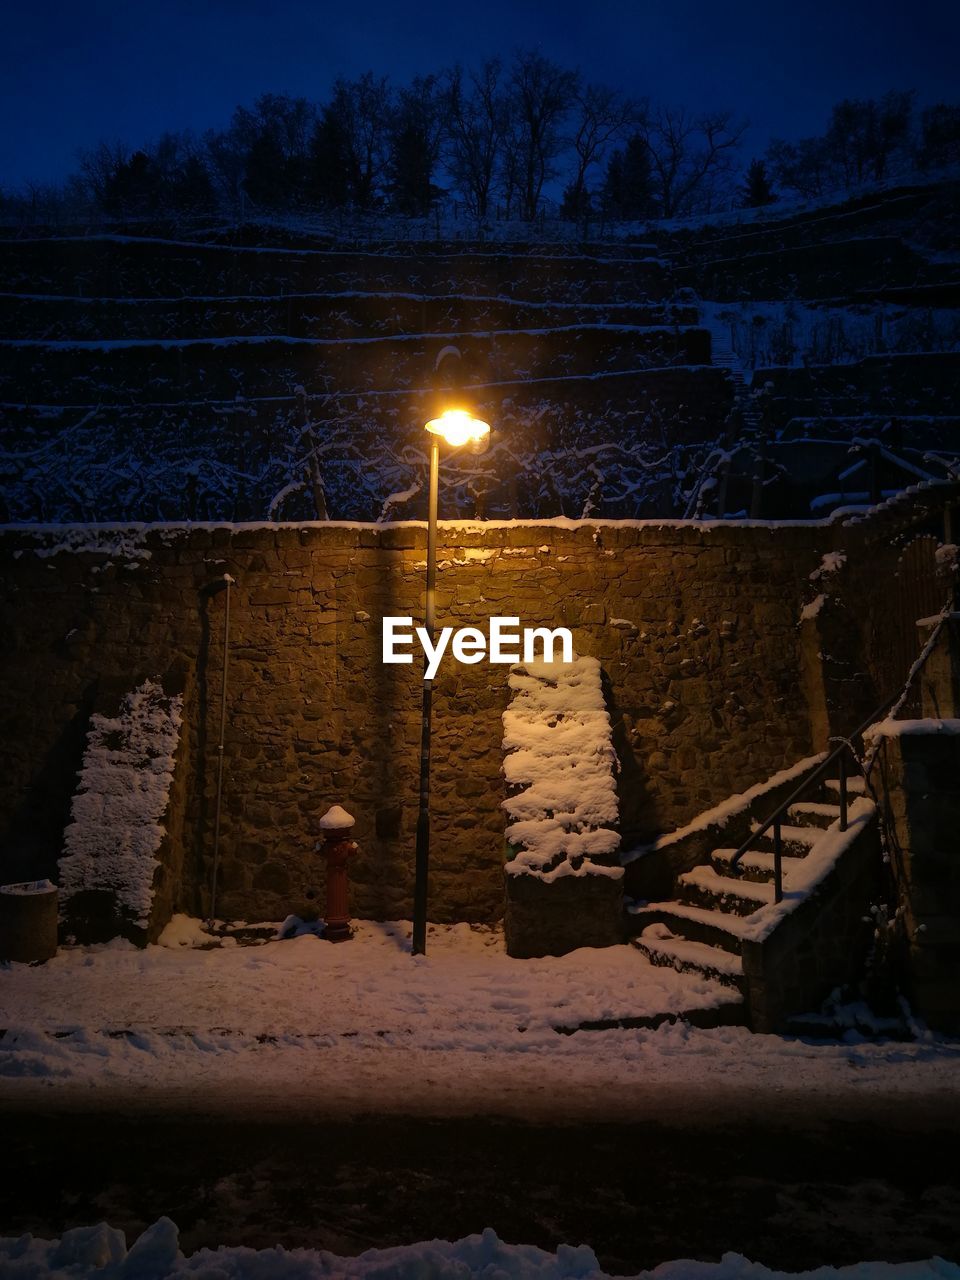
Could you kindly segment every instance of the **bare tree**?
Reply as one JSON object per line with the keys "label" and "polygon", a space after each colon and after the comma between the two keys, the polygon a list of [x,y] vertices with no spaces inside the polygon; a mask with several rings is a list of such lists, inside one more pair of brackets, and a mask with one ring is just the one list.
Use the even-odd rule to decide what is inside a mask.
{"label": "bare tree", "polygon": [[243,108],[238,108],[234,113],[230,127],[222,130],[207,130],[203,136],[203,140],[206,162],[214,184],[226,206],[238,214],[242,214],[245,196],[246,159],[256,135],[255,124],[250,112]]}
{"label": "bare tree", "polygon": [[921,136],[918,157],[920,168],[924,170],[960,162],[960,106],[938,103],[923,110],[921,121]]}
{"label": "bare tree", "polygon": [[443,96],[443,113],[446,119],[447,165],[472,215],[479,220],[486,219],[505,136],[507,120],[507,105],[503,85],[502,68],[499,59],[489,59],[465,78],[461,68],[457,67],[448,74]]}
{"label": "bare tree", "polygon": [[587,178],[590,167],[602,163],[609,147],[643,122],[645,110],[641,105],[630,100],[617,90],[596,83],[578,87],[574,97],[574,118],[570,141],[576,158],[574,174],[568,189],[570,207],[577,212],[586,212],[588,202]]}
{"label": "bare tree", "polygon": [[369,70],[354,82],[337,81],[333,103],[345,125],[348,142],[352,193],[355,206],[364,210],[372,208],[377,200],[386,169],[390,138],[392,94],[386,77],[376,78]]}
{"label": "bare tree", "polygon": [[579,73],[563,69],[534,51],[520,51],[515,55],[510,78],[511,103],[516,120],[521,182],[521,215],[530,222],[536,217],[543,187],[548,179],[556,176],[554,162],[564,147],[562,126],[572,107],[580,82]]}
{"label": "bare tree", "polygon": [[891,160],[896,153],[905,149],[909,141],[913,108],[913,93],[890,91],[878,100],[844,100],[834,106],[825,138],[828,154],[842,176],[843,185],[848,187],[870,179],[880,183],[885,177]]}
{"label": "bare tree", "polygon": [[439,159],[443,128],[443,118],[437,76],[415,77],[410,85],[399,90],[391,122],[388,171],[391,205],[396,211],[406,215],[425,216],[440,191],[433,181]]}
{"label": "bare tree", "polygon": [[822,196],[836,185],[824,138],[810,137],[793,142],[773,138],[767,152],[767,160],[778,184],[806,198],[814,199]]}
{"label": "bare tree", "polygon": [[108,192],[121,166],[128,162],[130,154],[128,148],[118,141],[111,143],[101,142],[92,150],[80,152],[79,157],[80,174],[91,199],[102,208]]}
{"label": "bare tree", "polygon": [[661,107],[649,116],[644,134],[648,146],[660,215],[667,218],[715,207],[718,197],[730,183],[735,171],[735,153],[747,125],[734,123],[731,111],[721,111],[692,117],[684,108]]}
{"label": "bare tree", "polygon": [[780,184],[806,198],[819,198],[832,191],[847,189],[867,181],[883,182],[896,161],[909,162],[912,139],[913,93],[890,91],[877,100],[843,100],[833,107],[826,133],[794,142],[774,139],[766,156]]}

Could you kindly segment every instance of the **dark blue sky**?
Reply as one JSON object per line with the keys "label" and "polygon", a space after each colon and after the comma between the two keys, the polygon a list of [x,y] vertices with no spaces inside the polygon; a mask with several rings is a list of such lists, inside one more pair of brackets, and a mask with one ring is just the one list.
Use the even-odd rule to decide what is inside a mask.
{"label": "dark blue sky", "polygon": [[771,135],[795,136],[822,130],[830,104],[841,96],[873,96],[890,87],[918,89],[921,101],[960,100],[960,5],[937,0],[890,3],[886,0],[662,0],[561,0],[536,5],[519,0],[482,0],[469,4],[340,0],[171,0],[151,5],[135,0],[0,0],[0,186],[57,179],[75,166],[77,150],[105,139],[136,145],[166,130],[224,125],[234,106],[268,90],[323,99],[336,75],[354,76],[369,68],[399,81],[459,61],[469,64],[523,45],[636,94],[701,108],[727,104],[753,122],[745,150],[761,153]]}

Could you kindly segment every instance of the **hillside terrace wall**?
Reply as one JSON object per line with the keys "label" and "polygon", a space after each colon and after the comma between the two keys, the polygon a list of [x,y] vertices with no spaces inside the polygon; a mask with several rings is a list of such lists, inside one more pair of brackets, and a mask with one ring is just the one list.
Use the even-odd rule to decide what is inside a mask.
{"label": "hillside terrace wall", "polygon": [[[297,444],[304,422],[336,427],[339,443],[324,458],[324,478],[329,514],[335,518],[376,519],[388,495],[417,476],[416,464],[400,475],[364,468],[362,485],[357,483],[357,458],[369,458],[385,443],[399,456],[412,448],[422,457],[424,421],[436,411],[436,393],[422,390],[370,396],[312,394],[313,377],[305,395],[279,394],[263,400],[194,401],[152,405],[122,404],[112,385],[86,387],[87,404],[56,407],[43,404],[0,408],[9,450],[7,476],[0,492],[0,521],[80,521],[96,510],[103,519],[164,518],[255,520],[266,516],[270,500],[290,479],[284,447]],[[495,443],[506,440],[519,455],[606,443],[617,435],[645,439],[658,450],[665,430],[677,444],[696,444],[717,438],[731,407],[732,385],[724,370],[700,365],[575,379],[509,382],[477,389],[479,408],[495,426]],[[543,490],[525,490],[491,452],[480,465],[486,476],[489,514],[579,515],[593,480],[562,499]],[[475,499],[461,487],[459,495],[446,494],[444,509],[470,517],[476,513]],[[287,518],[313,516],[311,497],[293,494],[278,513]],[[603,516],[633,516],[637,500],[628,492],[616,507],[604,494]],[[674,476],[665,470],[659,483],[664,514],[675,509]],[[402,510],[411,519],[426,513],[424,492]],[[135,454],[130,466],[105,470],[99,459],[124,457]],[[443,480],[455,475],[461,464],[454,461]],[[235,469],[236,476],[218,474],[219,467]]]}
{"label": "hillside terrace wall", "polygon": [[[346,388],[356,392],[389,392],[421,385],[447,335],[414,333],[406,337],[387,336],[343,341],[233,335],[214,339],[61,344],[12,341],[0,348],[0,400],[10,403],[82,404],[104,395],[119,403],[148,404],[180,399],[255,397],[289,393],[299,384],[313,391]],[[598,372],[631,372],[638,369],[710,364],[710,334],[704,329],[663,327],[621,328],[577,324],[560,330],[461,334],[468,353],[464,368],[469,382],[492,383],[505,380],[594,376]]]}
{"label": "hillside terrace wall", "polygon": [[693,288],[702,296],[721,301],[755,298],[789,298],[822,299],[842,297],[862,288],[909,286],[921,281],[925,265],[924,259],[896,236],[870,238],[860,237],[842,241],[743,253],[737,244],[731,256],[677,268],[675,278],[678,285]]}
{"label": "hillside terrace wall", "polygon": [[[383,666],[380,619],[387,614],[422,616],[425,530],[417,525],[328,525],[83,527],[3,530],[3,735],[0,744],[0,818],[4,880],[55,872],[62,827],[99,681],[136,683],[185,662],[193,687],[185,728],[194,773],[188,797],[182,909],[208,910],[224,595],[206,591],[228,571],[238,581],[233,593],[220,900],[216,912],[229,918],[279,919],[323,891],[312,821],[336,801],[356,815],[360,853],[352,867],[354,911],[361,916],[388,918],[410,913],[422,685],[418,666]],[[519,615],[523,625],[570,626],[578,650],[601,659],[621,762],[621,811],[625,845],[651,838],[811,752],[811,731],[799,670],[798,616],[810,596],[809,576],[838,535],[831,524],[534,523],[441,526],[438,617],[442,624],[485,626],[491,614]],[[435,682],[432,918],[489,920],[502,909],[501,716],[507,700],[506,666],[460,666],[447,657]]]}
{"label": "hillside terrace wall", "polygon": [[244,334],[343,339],[396,335],[554,328],[578,323],[643,326],[696,326],[700,316],[695,305],[663,303],[602,304],[525,302],[506,298],[357,292],[273,297],[138,299],[92,299],[76,297],[6,297],[0,313],[0,338],[45,340],[176,339],[205,338]]}
{"label": "hillside terrace wall", "polygon": [[478,252],[447,251],[418,255],[390,252],[239,247],[107,235],[89,237],[0,241],[0,285],[5,291],[109,297],[168,297],[183,294],[222,295],[299,293],[336,290],[397,291],[438,294],[501,294],[551,301],[560,298],[602,303],[666,298],[673,293],[668,264],[656,259],[534,252],[522,257],[498,251]]}
{"label": "hillside terrace wall", "polygon": [[[870,356],[851,364],[762,369],[754,372],[754,387],[765,389],[761,405],[766,423],[774,430],[795,419],[872,414],[885,416],[888,420],[920,414],[955,414],[960,395],[960,352],[889,354]],[[911,443],[909,420],[903,430],[905,444]]]}

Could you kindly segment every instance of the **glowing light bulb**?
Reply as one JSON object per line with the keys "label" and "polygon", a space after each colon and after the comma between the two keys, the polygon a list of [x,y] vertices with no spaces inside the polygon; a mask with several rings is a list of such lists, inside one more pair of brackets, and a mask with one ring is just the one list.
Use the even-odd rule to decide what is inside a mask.
{"label": "glowing light bulb", "polygon": [[469,443],[478,444],[486,441],[490,432],[490,425],[463,409],[447,409],[438,418],[432,419],[425,424],[428,432],[442,437],[450,447],[457,448]]}

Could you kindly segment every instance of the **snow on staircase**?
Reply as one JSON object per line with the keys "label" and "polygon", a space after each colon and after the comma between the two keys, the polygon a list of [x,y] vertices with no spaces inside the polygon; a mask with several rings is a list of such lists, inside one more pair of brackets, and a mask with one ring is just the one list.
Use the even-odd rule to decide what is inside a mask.
{"label": "snow on staircase", "polygon": [[727,371],[734,385],[737,397],[745,393],[747,385],[746,373],[742,364],[729,341],[716,332],[711,333],[711,358],[714,365]]}
{"label": "snow on staircase", "polygon": [[782,831],[783,902],[775,903],[773,832],[758,837],[755,847],[742,856],[738,874],[731,872],[734,848],[715,848],[708,863],[679,876],[677,900],[648,903],[631,910],[634,928],[639,931],[632,944],[653,964],[703,976],[745,994],[747,987],[742,961],[743,943],[765,939],[783,918],[811,895],[876,811],[872,802],[864,795],[863,779],[849,778],[848,830],[840,831],[839,780],[826,780],[821,800],[796,803],[789,808]]}

